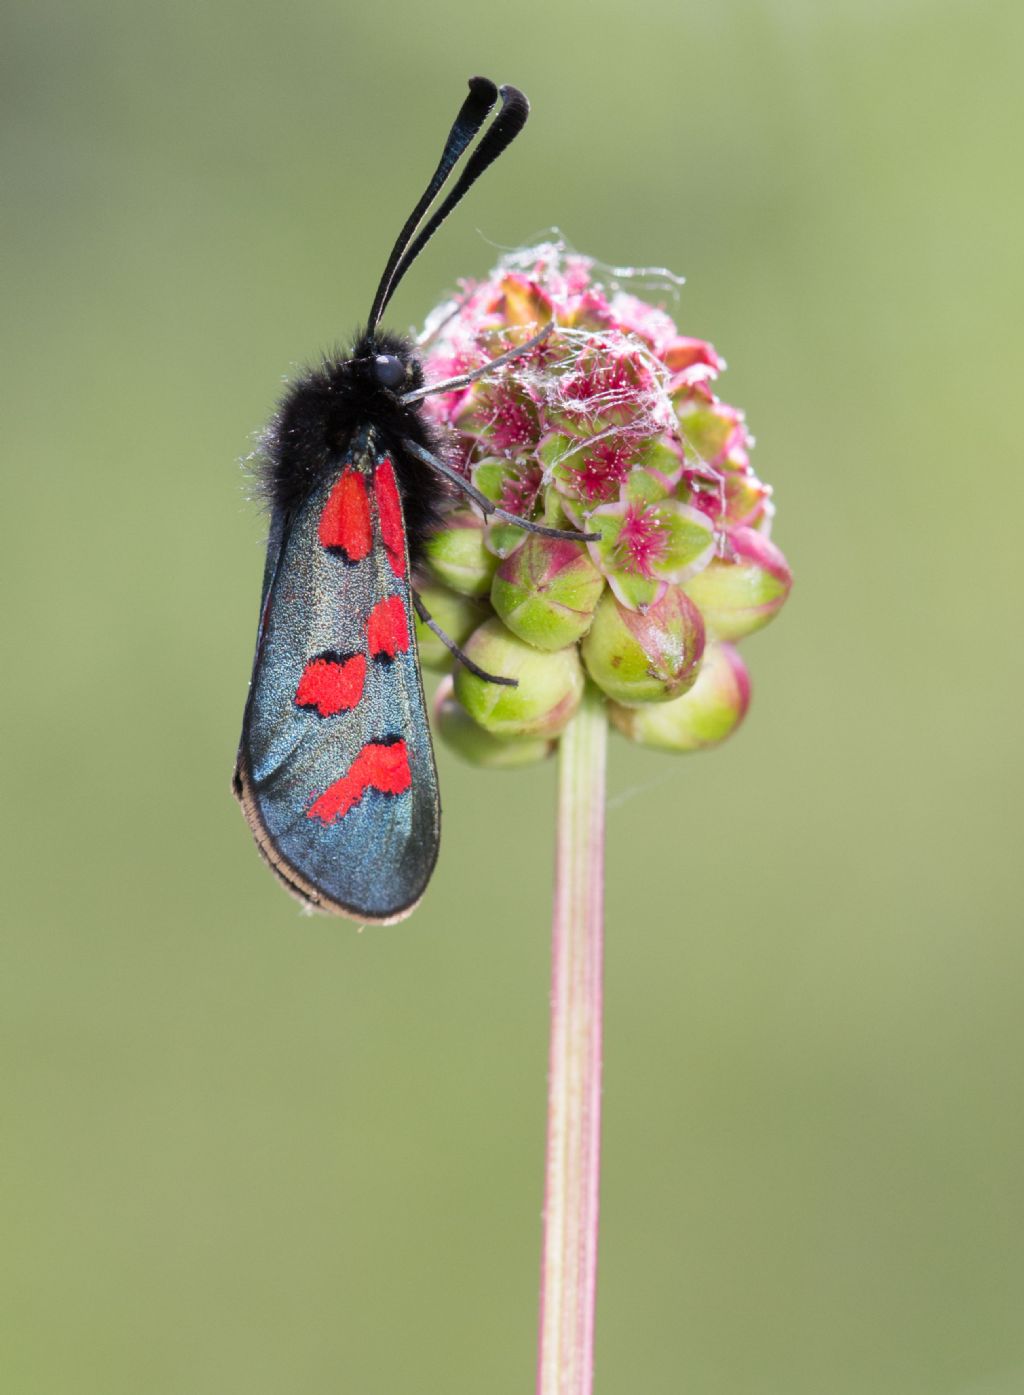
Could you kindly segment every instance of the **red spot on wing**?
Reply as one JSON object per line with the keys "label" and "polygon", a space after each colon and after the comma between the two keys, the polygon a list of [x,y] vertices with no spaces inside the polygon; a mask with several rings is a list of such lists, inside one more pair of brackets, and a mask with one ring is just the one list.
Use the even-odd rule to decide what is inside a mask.
{"label": "red spot on wing", "polygon": [[400,577],[405,574],[406,558],[406,546],[404,522],[400,498],[392,464],[389,459],[385,459],[378,468],[375,475],[375,492],[382,539],[394,574]]}
{"label": "red spot on wing", "polygon": [[399,740],[389,744],[368,743],[359,752],[346,775],[335,781],[317,798],[307,811],[307,818],[318,818],[326,825],[343,817],[362,797],[371,788],[387,794],[397,795],[406,792],[411,786],[411,777],[405,740]]}
{"label": "red spot on wing", "polygon": [[341,549],[350,561],[356,562],[365,558],[371,549],[372,537],[369,503],[365,482],[361,474],[353,470],[345,470],[332,489],[320,518],[318,529],[319,540],[324,547]]}
{"label": "red spot on wing", "polygon": [[361,653],[347,658],[324,655],[309,661],[305,667],[297,688],[294,700],[297,706],[314,708],[321,717],[329,717],[354,708],[363,695],[367,660]]}
{"label": "red spot on wing", "polygon": [[372,610],[367,623],[367,643],[371,657],[385,656],[393,659],[397,654],[408,651],[410,642],[406,611],[402,599],[396,595],[379,601]]}

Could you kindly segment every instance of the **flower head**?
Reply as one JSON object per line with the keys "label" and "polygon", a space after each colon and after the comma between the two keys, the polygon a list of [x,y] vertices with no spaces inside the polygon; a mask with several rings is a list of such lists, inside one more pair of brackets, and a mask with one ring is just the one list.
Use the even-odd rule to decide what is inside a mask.
{"label": "flower head", "polygon": [[[477,663],[517,674],[521,689],[493,689],[463,673],[446,693],[441,735],[458,730],[454,704],[500,742],[530,735],[530,753],[552,750],[566,713],[578,700],[583,671],[610,698],[613,721],[629,737],[671,749],[692,750],[721,740],[741,721],[750,698],[746,670],[732,644],[773,619],[788,595],[792,579],[784,556],[769,539],[774,512],[770,488],[759,479],[749,459],[753,443],[743,413],[713,391],[725,362],[708,341],[681,333],[669,311],[636,294],[642,273],[608,272],[555,240],[506,256],[485,281],[464,284],[456,297],[433,314],[424,335],[428,382],[478,368],[552,324],[552,332],[532,349],[466,387],[427,398],[427,409],[448,440],[450,457],[489,501],[532,522],[589,535],[578,543],[530,534],[502,519],[485,520],[458,501],[426,552],[441,605],[447,588],[472,599],[448,606],[461,621],[481,606],[465,646]],[[674,294],[680,282],[661,272],[660,292]],[[491,748],[461,736],[462,752]]]}

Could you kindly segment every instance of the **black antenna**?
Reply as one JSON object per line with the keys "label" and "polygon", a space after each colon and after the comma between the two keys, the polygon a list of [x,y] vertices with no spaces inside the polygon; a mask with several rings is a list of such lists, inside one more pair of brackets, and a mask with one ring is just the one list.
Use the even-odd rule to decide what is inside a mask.
{"label": "black antenna", "polygon": [[368,329],[371,334],[378,323],[390,291],[395,269],[416,228],[428,207],[449,176],[454,165],[477,133],[497,98],[497,86],[487,78],[475,77],[469,80],[469,95],[465,100],[448,135],[439,164],[420,199],[404,225],[392,250],[377,290],[370,316]]}
{"label": "black antenna", "polygon": [[447,180],[454,166],[481,127],[499,92],[489,79],[474,77],[469,80],[470,95],[466,99],[448,136],[438,167],[396,241],[376,293],[369,317],[368,332],[372,335],[394,291],[412,263],[441,224],[458,204],[472,185],[519,134],[529,115],[529,104],[523,93],[511,86],[500,87],[501,109],[468,161],[454,188],[418,233],[416,229],[428,208]]}

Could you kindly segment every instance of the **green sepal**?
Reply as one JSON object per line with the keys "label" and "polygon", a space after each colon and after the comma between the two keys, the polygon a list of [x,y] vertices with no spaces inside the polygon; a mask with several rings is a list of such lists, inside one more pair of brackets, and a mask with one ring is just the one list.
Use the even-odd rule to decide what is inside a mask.
{"label": "green sepal", "polygon": [[469,764],[492,769],[513,769],[543,761],[555,751],[558,742],[553,738],[537,737],[499,738],[486,731],[472,719],[454,696],[453,679],[444,679],[434,700],[434,721],[441,740],[458,756]]}
{"label": "green sepal", "polygon": [[584,685],[583,671],[575,645],[553,652],[544,652],[513,635],[496,616],[480,627],[465,644],[465,652],[485,673],[517,679],[517,687],[501,685],[480,678],[462,666],[455,674],[455,693],[467,712],[482,727],[495,736],[555,736],[561,732],[580,703]]}

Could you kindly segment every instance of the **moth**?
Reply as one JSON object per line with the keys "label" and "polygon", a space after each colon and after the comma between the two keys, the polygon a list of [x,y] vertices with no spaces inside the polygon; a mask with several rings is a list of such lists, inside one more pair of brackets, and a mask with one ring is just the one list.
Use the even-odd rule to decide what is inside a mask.
{"label": "moth", "polygon": [[[408,268],[470,187],[524,128],[530,105],[518,89],[475,76],[445,142],[438,166],[396,240],[377,288],[366,326],[345,355],[330,357],[290,385],[263,439],[263,479],[271,516],[254,662],[232,786],[262,854],[286,888],[308,906],[370,923],[391,924],[410,914],[422,897],[437,861],[440,833],[438,784],[416,647],[414,614],[438,634],[461,661],[487,681],[510,684],[516,680],[481,672],[433,622],[414,588],[424,542],[453,493],[465,494],[484,512],[550,536],[580,538],[518,517],[496,506],[444,459],[443,444],[422,409],[425,396],[462,387],[535,347],[552,326],[470,373],[427,386],[413,341],[378,328],[384,311]],[[474,142],[500,95],[500,107],[453,184],[431,213],[460,158]]]}

